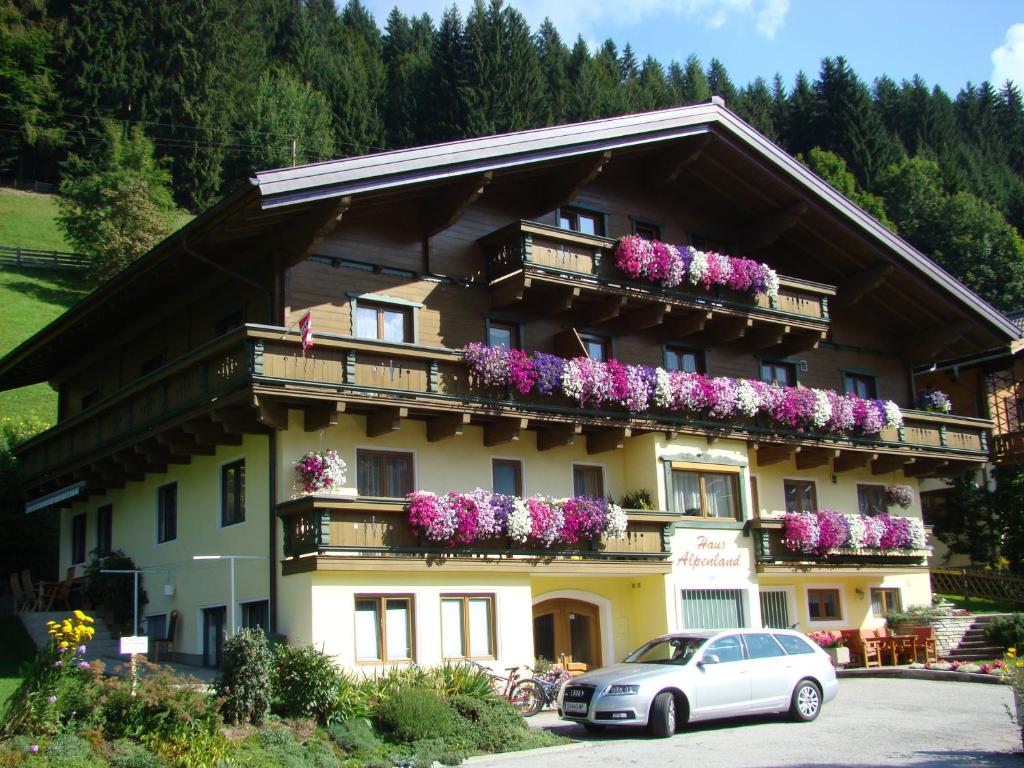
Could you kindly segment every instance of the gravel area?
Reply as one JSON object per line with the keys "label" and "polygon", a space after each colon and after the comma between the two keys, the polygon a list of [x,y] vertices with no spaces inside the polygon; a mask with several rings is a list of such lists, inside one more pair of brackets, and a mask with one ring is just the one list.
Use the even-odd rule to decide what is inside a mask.
{"label": "gravel area", "polygon": [[665,741],[625,729],[595,736],[586,733],[581,726],[560,721],[554,713],[544,713],[532,719],[531,726],[544,727],[579,743],[546,751],[472,758],[472,768],[549,765],[568,766],[592,766],[598,763],[617,766],[699,765],[703,768],[797,768],[815,766],[926,766],[930,768],[970,766],[1024,766],[1019,729],[1008,719],[1007,708],[1013,705],[1009,687],[957,682],[882,678],[841,680],[839,697],[824,707],[817,721],[809,724],[796,724],[780,717],[756,717],[693,725]]}

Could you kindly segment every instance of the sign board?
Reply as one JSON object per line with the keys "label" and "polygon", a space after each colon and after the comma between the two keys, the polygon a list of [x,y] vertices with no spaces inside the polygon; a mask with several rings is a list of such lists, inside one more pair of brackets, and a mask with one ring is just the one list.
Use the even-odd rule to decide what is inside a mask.
{"label": "sign board", "polygon": [[148,636],[125,636],[120,638],[120,646],[119,653],[123,655],[128,654],[147,654],[149,649],[148,644]]}

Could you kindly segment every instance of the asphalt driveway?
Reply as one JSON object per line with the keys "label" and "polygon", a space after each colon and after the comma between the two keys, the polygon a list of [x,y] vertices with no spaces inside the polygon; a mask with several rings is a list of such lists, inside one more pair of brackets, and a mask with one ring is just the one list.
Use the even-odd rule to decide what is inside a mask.
{"label": "asphalt driveway", "polygon": [[826,706],[815,723],[797,724],[782,718],[757,717],[695,725],[664,741],[626,730],[591,736],[580,726],[559,721],[552,712],[536,716],[531,724],[546,728],[581,743],[543,753],[525,753],[472,759],[473,768],[493,765],[508,768],[543,765],[641,767],[698,765],[702,768],[798,768],[814,766],[904,766],[951,767],[1024,766],[1019,730],[1007,716],[1007,707],[1012,707],[1012,692],[1005,686],[939,681],[896,679],[842,679],[839,696]]}

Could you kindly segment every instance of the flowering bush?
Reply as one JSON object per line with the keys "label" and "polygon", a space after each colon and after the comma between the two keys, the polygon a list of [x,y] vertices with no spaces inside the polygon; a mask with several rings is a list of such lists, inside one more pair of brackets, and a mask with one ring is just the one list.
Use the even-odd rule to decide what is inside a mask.
{"label": "flowering bush", "polygon": [[612,538],[624,538],[627,523],[625,512],[620,506],[601,499],[578,496],[560,501],[538,496],[523,499],[477,488],[470,494],[452,492],[442,496],[423,491],[413,492],[407,496],[407,510],[411,526],[430,541],[456,546],[507,536],[518,545],[532,542],[548,547],[561,543],[571,544],[594,539],[602,535]]}
{"label": "flowering bush", "polygon": [[947,414],[951,412],[951,403],[949,397],[943,392],[929,388],[918,392],[917,403],[919,408],[924,411]]}
{"label": "flowering bush", "polygon": [[335,450],[326,451],[310,451],[295,463],[296,477],[295,481],[296,491],[302,494],[311,494],[323,491],[329,492],[340,488],[344,485],[346,477],[345,473],[346,465]]}
{"label": "flowering bush", "polygon": [[913,504],[914,498],[914,493],[912,488],[907,485],[896,484],[887,486],[885,490],[886,501],[889,505],[898,506],[904,509],[908,508]]}
{"label": "flowering bush", "polygon": [[842,633],[838,631],[821,630],[809,633],[808,637],[819,646],[823,648],[828,648],[845,647],[845,639]]}
{"label": "flowering bush", "polygon": [[832,391],[794,387],[783,387],[758,381],[709,376],[702,374],[623,364],[614,359],[603,362],[580,356],[569,360],[539,352],[529,359],[520,351],[473,343],[465,347],[465,357],[474,381],[490,386],[511,386],[524,395],[534,391],[546,395],[566,395],[585,407],[620,406],[633,413],[644,413],[653,407],[721,421],[731,421],[737,417],[758,418],[775,427],[818,434],[875,436],[885,427],[902,427],[903,419],[899,407],[891,401],[864,400],[853,394],[840,395]]}
{"label": "flowering bush", "polygon": [[655,240],[649,241],[637,235],[622,237],[616,248],[615,261],[617,267],[632,278],[673,288],[685,280],[692,285],[709,289],[714,285],[755,296],[762,295],[777,296],[779,285],[778,274],[766,265],[747,258],[737,258],[714,252],[702,252],[690,246],[676,246]]}
{"label": "flowering bush", "polygon": [[876,549],[885,551],[900,550],[919,550],[925,548],[925,532],[920,520],[902,517],[850,515],[830,510],[820,510],[813,513],[787,513],[784,518],[783,545],[792,550],[822,556],[841,548],[864,550]]}

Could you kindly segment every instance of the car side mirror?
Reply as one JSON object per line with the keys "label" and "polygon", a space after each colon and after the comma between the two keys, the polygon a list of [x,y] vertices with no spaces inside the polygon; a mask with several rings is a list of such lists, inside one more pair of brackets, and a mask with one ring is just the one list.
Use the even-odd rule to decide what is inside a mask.
{"label": "car side mirror", "polygon": [[700,665],[713,664],[720,664],[720,658],[715,654],[705,654],[700,662]]}

